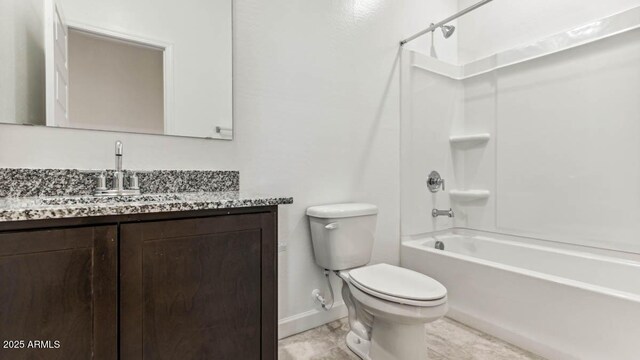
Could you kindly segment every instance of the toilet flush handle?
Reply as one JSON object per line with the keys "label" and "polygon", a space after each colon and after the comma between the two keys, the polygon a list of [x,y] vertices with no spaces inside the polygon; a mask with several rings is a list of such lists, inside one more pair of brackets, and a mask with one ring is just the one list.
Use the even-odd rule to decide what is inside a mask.
{"label": "toilet flush handle", "polygon": [[330,223],[325,226],[325,229],[332,230],[339,228],[339,223],[335,222],[334,223]]}

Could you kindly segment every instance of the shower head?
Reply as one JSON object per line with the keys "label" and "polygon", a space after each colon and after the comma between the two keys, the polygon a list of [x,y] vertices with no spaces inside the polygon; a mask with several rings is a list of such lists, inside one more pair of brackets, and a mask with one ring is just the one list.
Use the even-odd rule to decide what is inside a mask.
{"label": "shower head", "polygon": [[455,26],[449,25],[442,25],[441,28],[443,35],[445,39],[450,37],[451,36],[452,36],[455,31]]}

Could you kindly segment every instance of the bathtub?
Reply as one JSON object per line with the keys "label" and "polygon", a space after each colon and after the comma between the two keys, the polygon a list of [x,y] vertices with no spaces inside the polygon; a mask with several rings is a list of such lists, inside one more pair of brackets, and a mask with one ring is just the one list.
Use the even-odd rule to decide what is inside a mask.
{"label": "bathtub", "polygon": [[[401,248],[401,266],[426,274],[441,282],[448,290],[450,309],[448,316],[528,350],[550,359],[586,359],[609,360],[640,359],[640,260],[636,255],[628,254],[624,257],[616,257],[579,248],[532,239],[468,230],[458,229],[403,240]],[[435,249],[436,240],[442,242],[444,250]]]}

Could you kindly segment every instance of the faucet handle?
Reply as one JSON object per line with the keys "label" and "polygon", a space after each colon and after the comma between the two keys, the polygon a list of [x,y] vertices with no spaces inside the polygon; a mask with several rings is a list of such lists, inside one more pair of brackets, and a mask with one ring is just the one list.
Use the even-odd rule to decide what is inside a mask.
{"label": "faucet handle", "polygon": [[101,191],[106,190],[106,176],[104,171],[101,171],[96,177],[97,184],[96,189],[96,190]]}
{"label": "faucet handle", "polygon": [[139,179],[136,173],[134,172],[133,171],[129,177],[129,189],[134,190],[139,190]]}
{"label": "faucet handle", "polygon": [[442,187],[442,190],[445,191],[445,181],[440,175],[437,171],[432,171],[429,175],[429,176],[426,183],[427,183],[428,189],[433,193],[435,193],[440,190],[440,187]]}

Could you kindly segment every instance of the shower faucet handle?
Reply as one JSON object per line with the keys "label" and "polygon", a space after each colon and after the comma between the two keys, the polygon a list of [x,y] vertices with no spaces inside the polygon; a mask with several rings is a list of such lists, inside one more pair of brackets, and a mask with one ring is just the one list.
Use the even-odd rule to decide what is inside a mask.
{"label": "shower faucet handle", "polygon": [[429,189],[432,193],[435,193],[439,191],[441,186],[443,191],[445,191],[446,190],[445,185],[445,181],[440,175],[437,171],[432,171],[429,175],[428,179],[427,180],[427,185]]}

